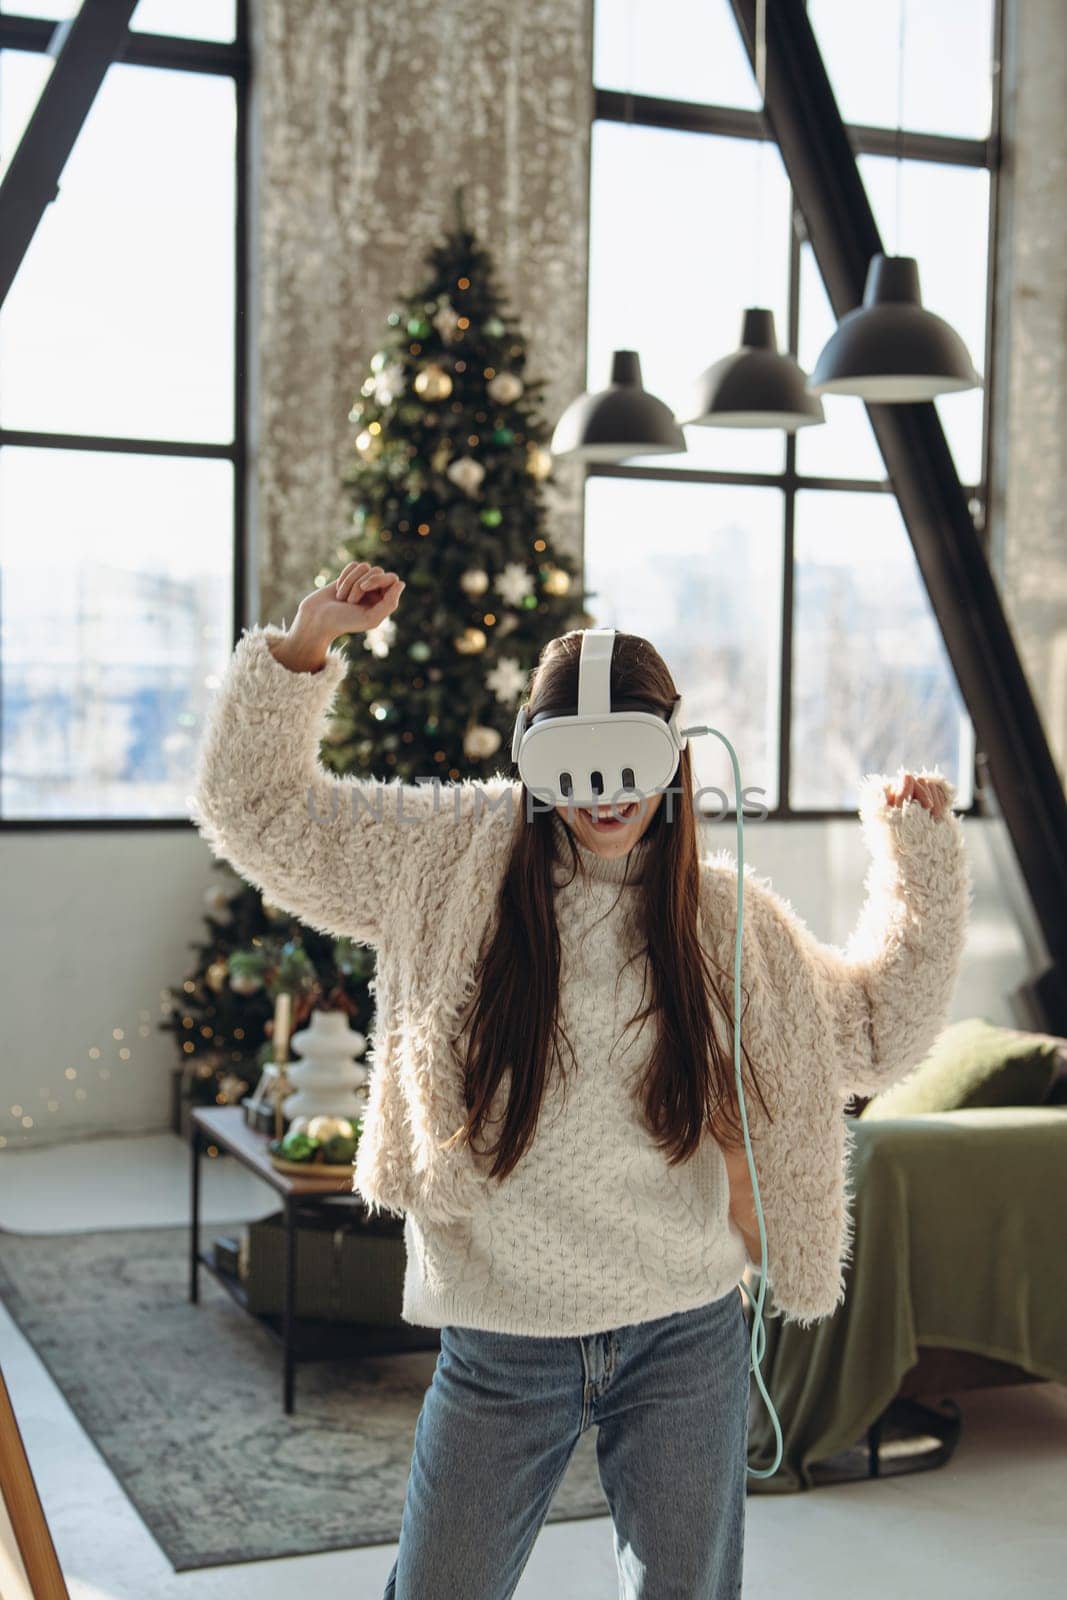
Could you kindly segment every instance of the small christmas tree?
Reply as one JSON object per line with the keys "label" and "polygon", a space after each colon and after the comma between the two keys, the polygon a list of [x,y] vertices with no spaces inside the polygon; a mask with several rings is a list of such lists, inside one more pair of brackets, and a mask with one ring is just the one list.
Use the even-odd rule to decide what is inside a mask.
{"label": "small christmas tree", "polygon": [[[544,382],[527,374],[524,337],[500,304],[489,256],[463,222],[462,190],[456,190],[457,226],[430,254],[426,283],[387,315],[388,330],[349,416],[357,428],[354,460],[344,480],[354,493],[353,533],[336,552],[337,563],[363,559],[398,573],[407,583],[401,607],[375,630],[349,636],[345,646],[353,663],[337,697],[321,760],[334,771],[451,779],[487,777],[508,765],[510,735],[518,700],[544,643],[570,627],[588,625],[574,563],[556,551],[546,530],[543,488],[553,469],[540,402]],[[337,575],[336,563],[316,579],[321,586]]]}
{"label": "small christmas tree", "polygon": [[278,993],[292,995],[292,1031],[298,1029],[317,1005],[346,1009],[355,1028],[366,1033],[374,1009],[368,987],[375,966],[371,949],[317,932],[263,899],[258,890],[234,877],[224,861],[212,864],[231,879],[206,891],[208,939],[191,942],[198,959],[178,990],[172,990],[167,1017],[157,1025],[176,1037],[182,1068],[181,1097],[192,1104],[238,1103],[256,1086],[263,1063],[272,1058],[273,1017]]}

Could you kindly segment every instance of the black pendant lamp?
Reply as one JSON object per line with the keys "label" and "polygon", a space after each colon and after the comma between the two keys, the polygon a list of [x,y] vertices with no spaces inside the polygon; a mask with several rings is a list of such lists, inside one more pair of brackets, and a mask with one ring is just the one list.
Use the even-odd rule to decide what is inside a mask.
{"label": "black pendant lamp", "polygon": [[610,386],[600,391],[582,394],[567,406],[556,425],[550,445],[551,455],[595,462],[619,462],[634,456],[687,452],[686,440],[668,405],[643,388],[639,353],[631,350],[614,351]]}
{"label": "black pendant lamp", "polygon": [[947,321],[922,307],[917,260],[913,257],[877,254],[870,260],[862,306],[845,315],[821,353],[808,383],[813,394],[850,394],[877,403],[927,402],[942,393],[957,392],[981,386],[982,380],[974,368],[964,342]]}
{"label": "black pendant lamp", "polygon": [[741,348],[710,365],[695,382],[687,404],[679,409],[679,421],[684,425],[744,428],[779,428],[790,432],[825,420],[821,400],[807,389],[805,372],[791,355],[778,352],[773,310],[756,307],[744,311]]}

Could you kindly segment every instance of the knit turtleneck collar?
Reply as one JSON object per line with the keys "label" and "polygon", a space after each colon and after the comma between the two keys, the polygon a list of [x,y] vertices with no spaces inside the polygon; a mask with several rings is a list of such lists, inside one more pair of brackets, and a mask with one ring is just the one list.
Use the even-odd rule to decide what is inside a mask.
{"label": "knit turtleneck collar", "polygon": [[590,882],[622,884],[625,879],[627,886],[642,882],[644,864],[648,857],[648,834],[641,837],[629,852],[616,857],[603,856],[581,842],[569,829],[558,811],[553,811],[551,820],[557,855],[554,871],[557,882],[566,882],[572,875],[570,841],[573,840],[585,878]]}

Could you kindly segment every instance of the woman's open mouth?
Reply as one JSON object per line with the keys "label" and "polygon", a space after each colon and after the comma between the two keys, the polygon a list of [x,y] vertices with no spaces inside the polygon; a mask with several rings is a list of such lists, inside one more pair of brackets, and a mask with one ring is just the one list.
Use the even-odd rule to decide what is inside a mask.
{"label": "woman's open mouth", "polygon": [[616,830],[622,827],[636,815],[638,807],[637,801],[626,803],[618,803],[613,807],[595,808],[583,807],[579,808],[592,827],[599,832],[606,832]]}

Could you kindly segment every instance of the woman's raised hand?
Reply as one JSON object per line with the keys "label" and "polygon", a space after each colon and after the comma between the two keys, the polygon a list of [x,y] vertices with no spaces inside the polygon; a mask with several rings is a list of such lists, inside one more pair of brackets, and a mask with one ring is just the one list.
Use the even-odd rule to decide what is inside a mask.
{"label": "woman's raised hand", "polygon": [[896,806],[902,805],[905,800],[913,799],[931,812],[935,819],[939,819],[949,807],[949,795],[945,781],[934,777],[919,777],[907,771],[900,770],[895,780],[890,780],[885,787],[886,798],[889,804]]}
{"label": "woman's raised hand", "polygon": [[347,564],[334,582],[315,590],[302,601],[296,618],[311,627],[325,643],[350,632],[365,632],[377,626],[396,609],[405,586],[396,573],[368,563],[354,561]]}
{"label": "woman's raised hand", "polygon": [[283,637],[272,641],[269,647],[279,661],[291,670],[317,672],[324,666],[330,644],[343,634],[367,631],[380,623],[396,609],[405,584],[396,573],[368,563],[354,561],[347,564],[334,582],[314,590],[300,602],[294,621]]}

